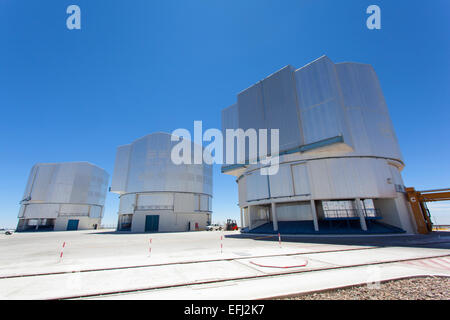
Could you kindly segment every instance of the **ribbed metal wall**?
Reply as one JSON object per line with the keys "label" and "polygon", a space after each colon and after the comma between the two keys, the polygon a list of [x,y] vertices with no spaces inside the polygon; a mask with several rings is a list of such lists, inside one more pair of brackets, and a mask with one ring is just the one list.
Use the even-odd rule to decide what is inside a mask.
{"label": "ribbed metal wall", "polygon": [[[121,220],[131,225],[131,230],[137,232],[145,232],[145,216],[150,215],[159,215],[159,231],[187,231],[190,225],[198,224],[199,228],[204,228],[209,221],[212,209],[212,166],[204,164],[193,164],[194,154],[194,145],[191,141],[191,164],[175,164],[171,158],[172,148],[180,142],[171,140],[172,136],[167,133],[155,133],[140,138],[128,145],[120,146],[117,151],[115,166],[112,182],[111,191],[120,194],[119,217],[119,230],[121,226]],[[124,217],[124,215],[134,215],[131,217]]]}
{"label": "ribbed metal wall", "polygon": [[[296,70],[291,66],[285,67],[238,94],[237,103],[222,111],[222,131],[229,129],[280,129],[280,162],[278,174],[267,177],[260,174],[261,164],[231,165],[227,163],[221,167],[223,172],[237,177],[239,188],[239,204],[241,208],[278,203],[298,202],[296,205],[288,205],[280,211],[283,220],[293,216],[293,208],[306,208],[305,201],[318,200],[363,199],[402,199],[403,182],[400,173],[404,166],[403,160],[379,81],[372,65],[357,63],[334,63],[328,57],[324,56]],[[408,211],[400,208],[398,214],[407,215]],[[399,227],[411,230],[412,226],[403,224]],[[246,210],[255,214],[259,210]]]}
{"label": "ribbed metal wall", "polygon": [[34,165],[31,170],[25,191],[23,197],[21,208],[19,214],[19,218],[26,219],[38,219],[77,216],[101,219],[105,202],[109,176],[106,171],[94,165],[87,162],[67,162],[65,163],[42,163]]}

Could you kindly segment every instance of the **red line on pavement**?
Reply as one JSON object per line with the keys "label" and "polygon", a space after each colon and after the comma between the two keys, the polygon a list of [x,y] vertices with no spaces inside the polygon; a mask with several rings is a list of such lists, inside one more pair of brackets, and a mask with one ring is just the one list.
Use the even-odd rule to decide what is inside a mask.
{"label": "red line on pavement", "polygon": [[440,263],[441,262],[434,259],[431,260],[429,260],[430,263],[436,265],[434,266],[438,266],[440,268],[446,269],[450,269],[450,266],[445,265]]}
{"label": "red line on pavement", "polygon": [[308,262],[306,259],[304,263],[300,265],[284,266],[280,266],[264,265],[256,263],[252,261],[250,261],[250,263],[260,267],[275,268],[292,268],[303,267],[307,265],[308,263]]}

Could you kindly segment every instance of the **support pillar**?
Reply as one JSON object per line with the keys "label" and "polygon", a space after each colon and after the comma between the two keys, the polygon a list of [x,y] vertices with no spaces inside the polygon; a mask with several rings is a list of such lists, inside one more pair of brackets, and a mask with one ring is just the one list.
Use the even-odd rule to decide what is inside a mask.
{"label": "support pillar", "polygon": [[240,213],[241,225],[241,229],[245,228],[244,227],[244,220],[243,213],[243,209],[244,208],[240,207]]}
{"label": "support pillar", "polygon": [[252,230],[252,219],[251,215],[252,217],[253,206],[250,206],[249,204],[248,209],[248,220],[249,224],[248,226],[249,230]]}
{"label": "support pillar", "polygon": [[315,231],[318,232],[319,230],[318,219],[315,205],[315,201],[311,199],[310,203],[311,203],[312,214],[314,226]]}
{"label": "support pillar", "polygon": [[276,210],[276,203],[274,202],[270,205],[272,205],[272,217],[273,221],[274,231],[278,231],[278,222]]}
{"label": "support pillar", "polygon": [[356,209],[357,207],[357,212],[360,218],[361,229],[364,231],[367,231],[367,226],[365,218],[362,207],[361,208],[361,203],[359,198],[357,198],[356,200],[355,198]]}

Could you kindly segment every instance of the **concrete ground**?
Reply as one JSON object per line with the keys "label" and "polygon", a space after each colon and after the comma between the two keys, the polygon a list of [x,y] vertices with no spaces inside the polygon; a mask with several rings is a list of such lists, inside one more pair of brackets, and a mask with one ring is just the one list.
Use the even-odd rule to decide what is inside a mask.
{"label": "concrete ground", "polygon": [[310,237],[282,236],[281,246],[277,237],[266,235],[251,236],[234,232],[199,232],[144,234],[116,233],[112,230],[94,231],[18,233],[9,236],[0,234],[0,299],[43,299],[66,298],[126,299],[256,299],[276,297],[364,283],[372,285],[380,281],[412,276],[438,275],[450,276],[450,232],[435,232],[426,236],[416,236],[324,237]]}

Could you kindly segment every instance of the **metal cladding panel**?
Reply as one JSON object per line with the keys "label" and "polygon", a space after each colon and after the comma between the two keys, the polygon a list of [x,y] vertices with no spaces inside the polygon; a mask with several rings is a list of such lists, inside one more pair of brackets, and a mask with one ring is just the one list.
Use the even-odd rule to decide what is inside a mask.
{"label": "metal cladding panel", "polygon": [[281,165],[277,174],[269,176],[270,186],[270,191],[271,197],[275,197],[290,196],[294,195],[293,185],[292,180],[292,174],[291,170],[290,165]]}
{"label": "metal cladding panel", "polygon": [[194,194],[194,211],[199,211],[200,209],[200,196],[196,194],[195,196]]}
{"label": "metal cladding panel", "polygon": [[[349,123],[353,133],[355,148],[355,153],[361,154],[367,151],[367,146],[370,146],[371,155],[387,157],[402,160],[402,156],[385,101],[376,73],[370,65],[354,63],[341,63],[336,65],[336,69],[340,80],[341,88],[344,104],[348,112],[350,119]],[[365,125],[361,129],[361,123]]]}
{"label": "metal cladding panel", "polygon": [[363,198],[373,198],[389,196],[395,196],[392,192],[393,187],[387,183],[386,177],[389,177],[390,173],[385,160],[377,159],[340,158],[334,159],[327,159],[311,161],[308,165],[311,177],[314,177],[312,184],[313,185],[312,194],[315,199],[337,199],[354,198],[358,197]]}
{"label": "metal cladding panel", "polygon": [[347,108],[346,112],[350,123],[349,127],[352,134],[353,140],[354,154],[369,155],[373,155],[375,152],[372,151],[372,145],[368,142],[370,141],[365,122],[363,113],[361,108]]}
{"label": "metal cladding panel", "polygon": [[[222,124],[223,146],[223,159],[225,163],[227,158],[226,159],[227,154],[226,153],[226,129],[235,129],[239,128],[238,119],[238,104],[235,104],[223,110],[222,111]],[[237,162],[237,144],[235,143],[234,142],[233,147],[234,153],[233,164]]]}
{"label": "metal cladding panel", "polygon": [[198,209],[198,195],[191,194],[187,193],[186,194],[180,193],[176,193],[174,199],[174,212],[193,212]]}
{"label": "metal cladding panel", "polygon": [[277,204],[276,210],[277,216],[278,221],[308,221],[313,219],[312,214],[311,205],[308,203],[301,204],[297,203],[288,203],[284,204]]}
{"label": "metal cladding panel", "polygon": [[258,82],[258,83],[252,86],[238,94],[237,98],[238,104],[238,125],[240,129],[246,130],[250,128],[266,128],[266,111],[264,106],[263,97],[263,91],[262,82]]}
{"label": "metal cladding panel", "polygon": [[[260,128],[267,128],[267,116],[264,104],[263,86],[262,81],[256,84],[238,94],[237,101],[238,99],[238,128],[246,131],[250,129],[257,130]],[[250,156],[249,149],[249,143],[245,142],[245,160],[256,160]],[[237,152],[237,147],[235,147],[234,159],[234,163],[238,163]]]}
{"label": "metal cladding panel", "polygon": [[96,167],[91,167],[91,175],[89,180],[88,195],[87,194],[88,199],[87,201],[92,204],[99,204],[103,206],[105,203],[106,196],[108,188],[109,174],[104,170],[100,168]]}
{"label": "metal cladding panel", "polygon": [[163,193],[156,193],[154,194],[142,194],[138,195],[137,205],[138,207],[145,206],[173,206],[174,199],[174,195],[173,194]]}
{"label": "metal cladding panel", "polygon": [[209,199],[210,197],[205,195],[201,195],[199,196],[200,200],[200,205],[199,210],[202,211],[209,211],[210,209],[209,203]]}
{"label": "metal cladding panel", "polygon": [[326,161],[329,169],[330,179],[332,184],[334,197],[345,198],[351,195],[355,197],[371,197],[378,194],[378,190],[376,182],[376,178],[372,169],[372,159],[366,159],[362,161],[358,159],[328,159]]}
{"label": "metal cladding panel", "polygon": [[326,101],[333,100],[337,98],[339,94],[339,89],[334,64],[328,57],[324,56],[314,61],[303,67],[296,70],[295,74],[298,93],[300,106],[302,110],[310,106],[318,105]]}
{"label": "metal cladding panel", "polygon": [[[82,202],[84,198],[87,202],[89,192],[90,182],[92,175],[92,171],[90,167],[81,168],[79,167],[73,167],[73,183],[71,192],[69,202],[74,203]],[[69,185],[66,180],[62,183]]]}
{"label": "metal cladding panel", "polygon": [[374,172],[371,167],[372,160],[368,159],[364,161],[358,161],[358,159],[337,159],[337,161],[327,160],[327,163],[330,169],[331,178],[334,188],[334,193],[337,197],[344,198],[352,195],[362,197],[371,197],[378,194],[376,179]]}
{"label": "metal cladding panel", "polygon": [[399,169],[395,166],[390,164],[388,166],[390,170],[392,178],[392,183],[395,184],[403,186],[404,185],[403,180],[400,173]]}
{"label": "metal cladding panel", "polygon": [[[244,130],[251,129],[279,129],[279,143],[280,151],[288,150],[297,147],[302,144],[301,132],[299,124],[299,117],[295,83],[293,73],[294,71],[292,66],[287,66],[247,89],[241,92],[238,96],[237,116],[233,115],[236,113],[234,105],[230,110],[226,109],[223,115],[227,116],[223,121],[222,126],[229,129],[229,126],[238,127]],[[270,144],[268,144],[268,152],[270,152]],[[236,124],[235,118],[239,119]],[[268,135],[270,138],[270,131]]]}
{"label": "metal cladding panel", "polygon": [[326,199],[332,197],[332,191],[331,184],[329,180],[328,168],[325,161],[312,161],[308,163],[308,170],[309,178],[311,189],[311,194],[312,198],[319,199]]}
{"label": "metal cladding panel", "polygon": [[224,137],[225,135],[225,129],[235,129],[239,127],[238,122],[238,104],[234,104],[223,110],[222,111],[222,130]]}
{"label": "metal cladding panel", "polygon": [[30,219],[31,218],[57,218],[58,216],[59,208],[59,204],[28,204],[30,205],[26,205],[24,218]]}
{"label": "metal cladding panel", "polygon": [[[64,167],[58,165],[54,167],[52,180],[47,191],[48,200],[46,201],[52,202],[56,202],[71,203],[72,193],[75,183],[75,170],[74,166],[70,165],[64,165]],[[40,170],[41,174],[44,170]]]}
{"label": "metal cladding panel", "polygon": [[213,185],[212,166],[210,165],[203,165],[203,175],[201,179],[200,179],[203,184],[203,188],[202,193],[207,194],[212,196],[213,190]]}
{"label": "metal cladding panel", "polygon": [[108,180],[109,176],[105,171],[91,164],[82,162],[77,162],[73,163],[37,164],[37,170],[31,169],[37,174],[29,176],[32,181],[31,195],[31,201],[35,201],[55,203],[94,204],[103,205],[105,200]]}
{"label": "metal cladding panel", "polygon": [[102,216],[102,207],[96,206],[91,206],[90,208],[89,217],[92,218],[101,218]]}
{"label": "metal cladding panel", "polygon": [[89,212],[89,206],[87,205],[79,205],[67,204],[63,204],[65,205],[61,205],[60,212],[63,215],[87,215]]}
{"label": "metal cladding panel", "polygon": [[108,184],[109,176],[104,170],[86,163],[81,163],[73,167],[74,177],[71,196],[69,201],[72,203],[84,203],[104,205],[105,201]]}
{"label": "metal cladding panel", "polygon": [[[298,147],[302,144],[301,130],[299,124],[299,112],[297,102],[297,97],[294,76],[294,70],[292,66],[287,66],[262,81],[263,97],[263,104],[265,109],[266,121],[266,125],[254,128],[259,129],[265,128],[270,129],[279,129],[279,145],[280,151],[283,151]],[[239,105],[240,108],[245,106]]]}
{"label": "metal cladding panel", "polygon": [[[30,196],[33,201],[54,202],[69,202],[65,199],[62,201],[53,201],[51,200],[58,197],[54,195],[54,185],[56,182],[56,173],[59,168],[59,165],[35,165],[38,167],[36,177],[35,175],[34,180],[30,194]],[[71,187],[66,191],[71,192]],[[61,198],[56,200],[62,200]]]}
{"label": "metal cladding panel", "polygon": [[245,175],[241,177],[238,182],[238,199],[239,205],[242,205],[247,202],[247,185],[246,180],[247,182],[247,175],[246,177]]}
{"label": "metal cladding panel", "polygon": [[323,57],[299,69],[295,72],[295,76],[304,136],[304,143],[308,144],[342,135],[345,143],[351,145],[351,138],[347,123],[345,111],[342,104],[342,98],[340,92],[338,79],[333,62],[328,57]]}
{"label": "metal cladding panel", "polygon": [[131,145],[126,145],[122,146],[118,146],[115,161],[114,171],[112,179],[111,188],[111,192],[116,192],[118,193],[125,192],[127,188],[127,179],[129,164],[130,155],[131,149]]}
{"label": "metal cladding panel", "polygon": [[257,171],[246,176],[247,196],[249,201],[254,200],[266,199],[269,198],[268,181],[268,176],[262,175]]}
{"label": "metal cladding panel", "polygon": [[[171,135],[166,133],[155,133],[137,140],[131,144],[131,149],[129,155],[129,163],[126,178],[124,173],[114,171],[120,176],[120,180],[127,180],[126,187],[122,190],[114,190],[115,192],[128,193],[150,192],[153,191],[192,192],[212,194],[212,166],[204,164],[183,164],[177,165],[172,162],[171,157],[171,148],[180,142],[171,142]],[[124,186],[119,181],[117,185]],[[191,145],[193,150],[193,142]]]}
{"label": "metal cladding panel", "polygon": [[134,213],[134,211],[136,203],[136,194],[126,194],[121,196],[120,195],[119,212],[121,214],[129,214]]}
{"label": "metal cladding panel", "polygon": [[25,205],[21,205],[19,211],[18,218],[20,218],[24,217],[26,207]]}
{"label": "metal cladding panel", "polygon": [[[389,183],[389,178],[392,178],[392,174],[391,167],[388,162],[380,159],[381,160],[374,160],[373,167],[372,169],[375,171],[376,178],[376,182],[378,186],[379,197],[390,197],[392,198],[397,196],[394,182]],[[396,169],[396,170],[400,176],[400,172]],[[401,175],[400,178],[401,180]]]}
{"label": "metal cladding panel", "polygon": [[31,197],[31,194],[32,190],[39,167],[38,165],[34,165],[31,170],[29,175],[27,183],[24,194],[22,199],[25,199]]}
{"label": "metal cladding panel", "polygon": [[303,125],[306,140],[306,144],[328,139],[342,134],[340,123],[337,119],[341,118],[342,108],[336,100],[330,100],[332,101],[325,102],[321,104],[303,109],[302,115]]}
{"label": "metal cladding panel", "polygon": [[306,164],[296,164],[291,167],[293,177],[294,185],[294,191],[295,195],[307,195],[311,193],[310,189],[308,173]]}

